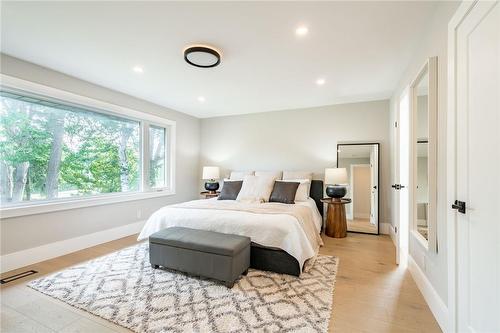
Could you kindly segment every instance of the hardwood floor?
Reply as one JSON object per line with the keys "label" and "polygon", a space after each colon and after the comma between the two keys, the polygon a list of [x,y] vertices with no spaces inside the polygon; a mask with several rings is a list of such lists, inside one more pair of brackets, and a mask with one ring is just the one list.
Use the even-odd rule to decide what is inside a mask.
{"label": "hardwood floor", "polygon": [[[395,249],[388,236],[376,236],[350,233],[347,238],[335,239],[324,236],[325,246],[321,248],[321,253],[338,256],[340,260],[334,296],[333,315],[330,324],[330,331],[341,332],[440,332],[439,327],[408,271],[400,268],[394,264]],[[131,236],[3,274],[1,278],[30,269],[36,270],[40,273],[0,286],[1,306],[1,332],[131,332],[124,328],[58,301],[26,287],[26,283],[43,275],[58,271],[70,266],[117,250],[135,243],[136,236]]]}
{"label": "hardwood floor", "polygon": [[348,231],[360,232],[371,233],[377,233],[377,226],[370,223],[370,222],[369,218],[364,219],[360,218],[357,218],[353,220],[347,220],[347,223]]}

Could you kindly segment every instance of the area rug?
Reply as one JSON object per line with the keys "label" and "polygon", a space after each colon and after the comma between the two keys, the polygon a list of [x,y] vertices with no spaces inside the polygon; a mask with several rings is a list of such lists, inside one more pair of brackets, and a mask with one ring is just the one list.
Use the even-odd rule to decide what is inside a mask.
{"label": "area rug", "polygon": [[255,270],[251,270],[230,289],[212,280],[197,278],[173,271],[153,269],[149,265],[148,244],[143,243],[96,259],[31,282],[29,287],[136,332],[327,332],[333,301],[333,292],[338,262],[337,257],[319,255],[312,267],[299,278],[287,275]]}

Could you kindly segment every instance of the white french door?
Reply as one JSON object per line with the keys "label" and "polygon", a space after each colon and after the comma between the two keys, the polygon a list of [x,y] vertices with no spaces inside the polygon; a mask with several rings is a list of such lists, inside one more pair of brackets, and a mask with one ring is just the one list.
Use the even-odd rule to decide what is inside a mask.
{"label": "white french door", "polygon": [[399,101],[397,108],[394,130],[394,171],[395,169],[393,186],[394,196],[394,217],[396,218],[397,236],[396,263],[406,265],[408,256],[409,220],[409,196],[408,192],[409,176],[409,166],[410,132],[410,105],[409,88],[406,88],[401,95]]}
{"label": "white french door", "polygon": [[460,7],[450,23],[450,55],[449,138],[451,145],[449,172],[450,190],[449,188],[450,210],[449,257],[451,274],[450,301],[451,318],[450,329],[462,332],[500,332],[500,6],[498,2],[483,1],[475,3],[465,3]]}

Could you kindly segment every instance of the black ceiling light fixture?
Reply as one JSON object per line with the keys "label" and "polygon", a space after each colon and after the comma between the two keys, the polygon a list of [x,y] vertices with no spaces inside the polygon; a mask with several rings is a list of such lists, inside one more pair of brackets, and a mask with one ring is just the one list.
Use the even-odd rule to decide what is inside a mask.
{"label": "black ceiling light fixture", "polygon": [[203,68],[211,68],[216,66],[220,64],[221,59],[221,55],[219,51],[212,47],[204,45],[195,45],[187,47],[184,51],[184,58],[187,63],[193,66]]}

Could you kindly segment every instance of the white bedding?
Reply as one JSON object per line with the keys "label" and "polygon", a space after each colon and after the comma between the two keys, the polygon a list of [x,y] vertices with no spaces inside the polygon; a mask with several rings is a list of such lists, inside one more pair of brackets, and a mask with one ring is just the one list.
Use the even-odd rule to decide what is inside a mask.
{"label": "white bedding", "polygon": [[[157,211],[148,219],[137,240],[146,239],[152,234],[165,228],[176,226],[247,236],[254,242],[264,246],[278,248],[284,250],[296,259],[302,268],[306,260],[314,257],[322,244],[319,237],[314,238],[307,234],[307,230],[296,217],[288,214],[267,214],[253,213],[246,211],[238,211],[238,205],[244,205],[240,202],[229,200],[219,201],[215,198],[210,200],[212,205],[218,202],[222,205],[234,205],[235,210],[215,209],[178,208],[170,206],[163,207]],[[301,222],[314,224],[313,228],[319,234],[322,224],[322,219],[313,199],[310,198],[306,201],[295,203],[310,208],[313,220]],[[276,203],[263,203],[260,205],[276,205]]]}

